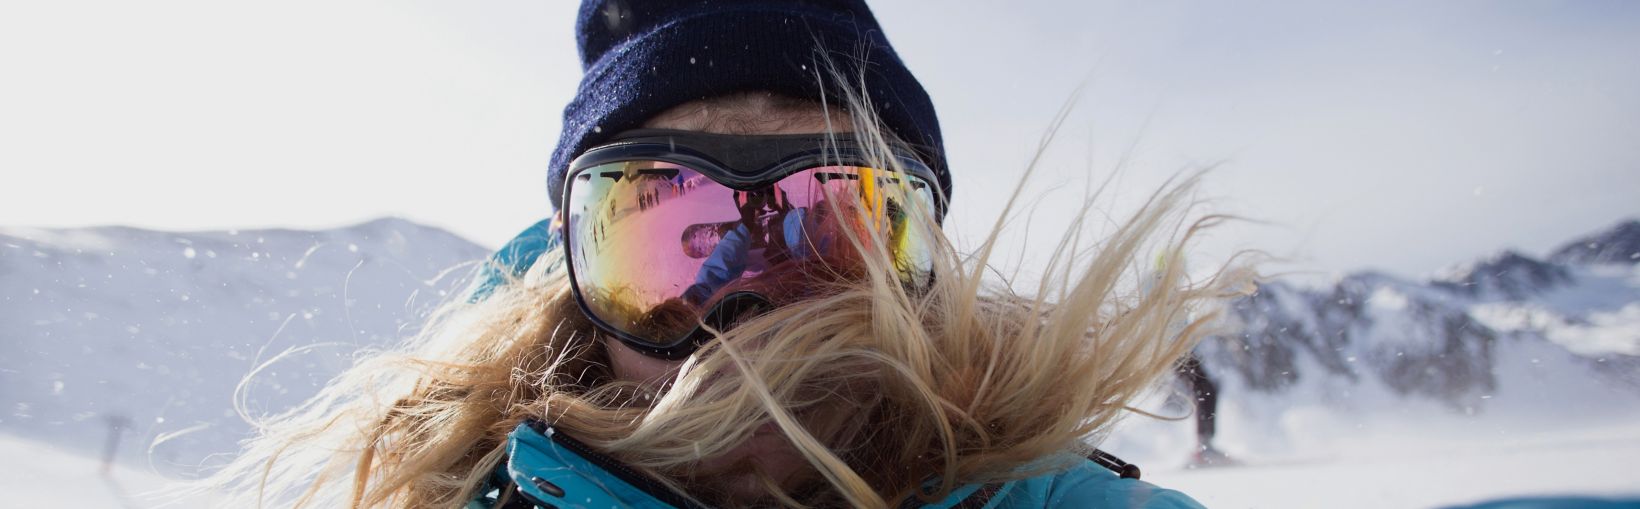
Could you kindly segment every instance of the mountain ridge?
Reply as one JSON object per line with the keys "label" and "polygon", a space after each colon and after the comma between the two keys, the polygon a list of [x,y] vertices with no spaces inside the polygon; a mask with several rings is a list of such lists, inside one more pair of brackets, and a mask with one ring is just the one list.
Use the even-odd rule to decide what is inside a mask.
{"label": "mountain ridge", "polygon": [[[1499,388],[1498,350],[1536,342],[1568,354],[1566,361],[1598,374],[1605,381],[1640,395],[1640,269],[1635,262],[1640,252],[1640,223],[1630,219],[1563,244],[1548,261],[1507,249],[1457,265],[1420,281],[1373,271],[1352,272],[1321,288],[1305,288],[1279,281],[1261,283],[1254,294],[1231,303],[1229,315],[1240,333],[1209,339],[1201,349],[1211,369],[1236,375],[1238,384],[1250,390],[1278,394],[1308,378],[1370,380],[1402,396],[1427,398],[1464,411],[1480,410]],[[1582,245],[1593,255],[1575,255]]]}

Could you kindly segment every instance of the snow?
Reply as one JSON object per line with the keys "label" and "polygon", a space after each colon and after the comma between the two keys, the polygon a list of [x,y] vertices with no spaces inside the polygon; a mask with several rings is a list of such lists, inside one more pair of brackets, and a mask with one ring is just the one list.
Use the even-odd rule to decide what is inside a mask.
{"label": "snow", "polygon": [[1367,302],[1374,308],[1392,312],[1397,312],[1405,310],[1408,304],[1408,300],[1407,296],[1396,290],[1390,287],[1387,286],[1376,289]]}
{"label": "snow", "polygon": [[190,509],[211,507],[201,500],[159,495],[155,491],[170,486],[170,480],[143,468],[117,464],[105,473],[99,460],[78,455],[46,443],[0,434],[0,495],[0,508],[12,509],[58,507],[91,508],[153,508]]}
{"label": "snow", "polygon": [[[1162,421],[1136,416],[1123,422],[1113,437],[1099,447],[1142,467],[1145,480],[1189,494],[1211,508],[1428,508],[1518,496],[1567,495],[1640,497],[1640,473],[1632,464],[1640,455],[1640,393],[1590,373],[1587,360],[1541,338],[1503,339],[1494,368],[1498,383],[1495,393],[1482,396],[1478,405],[1456,409],[1435,400],[1406,398],[1369,379],[1351,385],[1338,379],[1311,379],[1282,394],[1256,393],[1229,376],[1220,382],[1219,430],[1214,444],[1241,463],[1235,466],[1198,469],[1185,468],[1195,442],[1193,419]],[[1186,416],[1189,409],[1169,405],[1160,393],[1139,406],[1168,416]]]}
{"label": "snow", "polygon": [[1566,495],[1635,497],[1640,494],[1640,474],[1634,470],[1634,459],[1640,456],[1640,424],[1612,429],[1593,429],[1528,437],[1474,436],[1468,439],[1456,437],[1433,443],[1394,437],[1372,437],[1356,445],[1364,450],[1332,456],[1255,460],[1244,466],[1190,470],[1173,469],[1146,474],[1145,479],[1189,494],[1208,507],[1220,509],[1281,508],[1429,508],[1519,496]]}
{"label": "snow", "polygon": [[1555,287],[1532,300],[1498,300],[1482,301],[1470,307],[1471,315],[1486,325],[1501,331],[1538,334],[1580,355],[1591,357],[1614,354],[1640,357],[1640,280],[1631,267],[1593,266],[1574,269],[1574,284]]}
{"label": "snow", "polygon": [[1579,355],[1594,357],[1614,354],[1640,357],[1640,302],[1632,302],[1620,308],[1593,312],[1570,318],[1540,306],[1513,304],[1492,304],[1478,305],[1472,309],[1473,316],[1494,329],[1516,332],[1535,332]]}
{"label": "snow", "polygon": [[1585,355],[1594,355],[1612,353],[1634,356],[1640,356],[1640,302],[1630,304],[1614,312],[1596,312],[1587,316],[1588,323],[1579,325],[1570,325],[1548,331],[1549,338]]}

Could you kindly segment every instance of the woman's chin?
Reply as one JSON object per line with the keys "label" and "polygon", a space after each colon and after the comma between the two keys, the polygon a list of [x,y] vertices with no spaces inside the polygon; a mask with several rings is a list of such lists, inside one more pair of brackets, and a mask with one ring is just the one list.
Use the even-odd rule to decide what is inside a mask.
{"label": "woman's chin", "polygon": [[814,477],[812,469],[792,444],[777,432],[758,431],[752,438],[722,455],[702,461],[693,474],[692,484],[705,489],[717,502],[736,505],[758,502],[770,496],[764,486],[764,476],[771,480],[789,494]]}

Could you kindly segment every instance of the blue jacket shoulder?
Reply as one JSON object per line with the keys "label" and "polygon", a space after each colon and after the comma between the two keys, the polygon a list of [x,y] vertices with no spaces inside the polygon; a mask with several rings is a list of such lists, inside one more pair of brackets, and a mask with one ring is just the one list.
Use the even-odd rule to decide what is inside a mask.
{"label": "blue jacket shoulder", "polygon": [[1091,461],[1085,460],[1068,471],[1021,480],[1008,483],[985,507],[989,509],[1056,508],[1115,509],[1203,509],[1202,505],[1184,494],[1135,479],[1125,479]]}

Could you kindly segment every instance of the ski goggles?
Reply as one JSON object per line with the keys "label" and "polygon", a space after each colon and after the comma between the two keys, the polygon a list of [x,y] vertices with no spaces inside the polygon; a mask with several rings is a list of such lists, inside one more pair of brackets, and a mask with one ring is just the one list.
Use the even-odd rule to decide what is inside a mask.
{"label": "ski goggles", "polygon": [[702,324],[721,330],[746,314],[801,299],[861,265],[861,252],[886,252],[904,284],[925,284],[932,276],[931,244],[944,209],[933,171],[907,146],[891,146],[887,154],[873,154],[848,134],[744,136],[640,128],[620,134],[611,143],[590,149],[571,163],[563,190],[563,246],[574,295],[586,316],[633,348],[652,356],[673,359],[687,356],[709,337]]}

